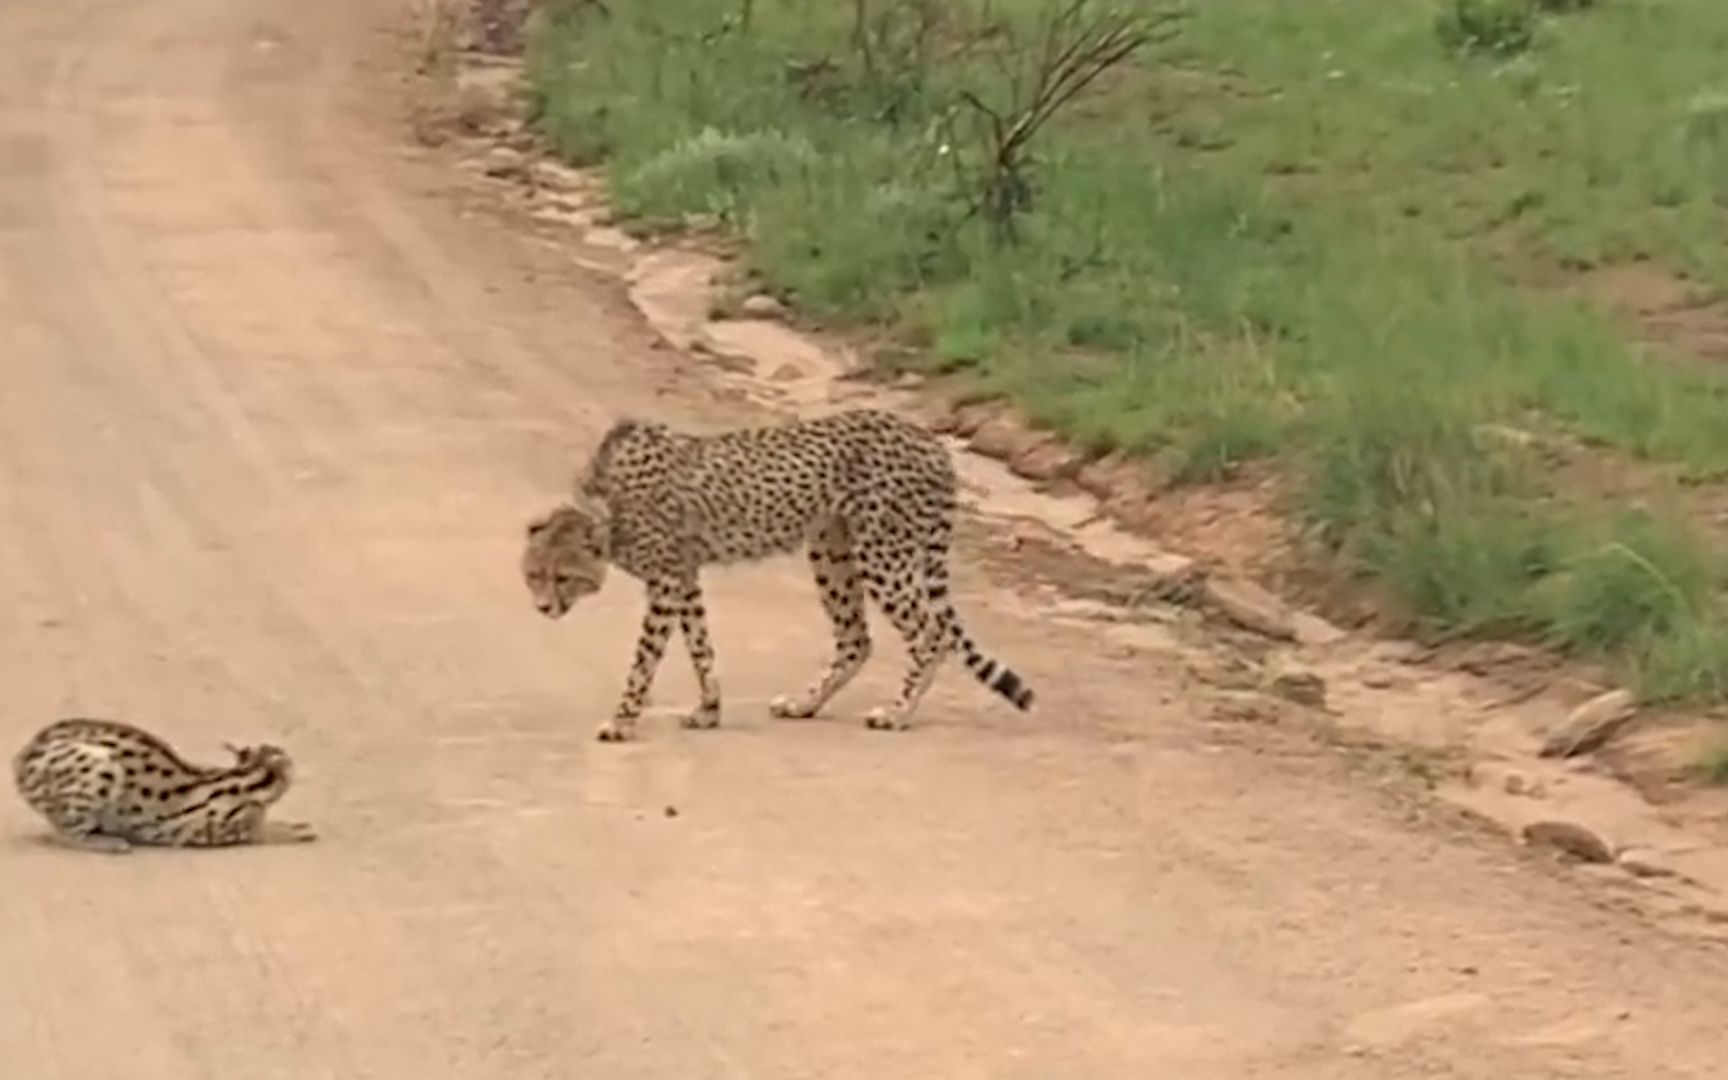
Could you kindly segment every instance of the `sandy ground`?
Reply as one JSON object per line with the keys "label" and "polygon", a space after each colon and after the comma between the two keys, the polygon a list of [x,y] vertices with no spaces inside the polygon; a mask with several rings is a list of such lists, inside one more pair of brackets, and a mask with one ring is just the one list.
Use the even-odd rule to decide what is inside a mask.
{"label": "sandy ground", "polygon": [[[225,739],[273,738],[292,747],[304,776],[281,810],[322,828],[315,846],[102,858],[53,849],[14,797],[0,803],[0,1074],[25,1080],[929,1077],[1090,1078],[1706,1077],[1728,1056],[1728,955],[1609,909],[1591,887],[1466,830],[1423,822],[1322,750],[1256,730],[1223,732],[1189,709],[1170,665],[1101,649],[1084,630],[1043,625],[1009,586],[964,572],[959,595],[981,638],[1032,677],[1042,710],[1022,718],[951,672],[909,735],[867,733],[858,718],[899,676],[892,645],[827,722],[770,723],[763,704],[824,661],[821,615],[797,561],[725,573],[710,586],[729,726],[690,734],[657,711],[625,748],[590,740],[622,681],[640,601],[623,579],[561,626],[535,616],[513,568],[523,518],[557,493],[606,418],[626,409],[709,424],[729,417],[605,288],[550,249],[464,211],[455,180],[405,147],[397,114],[379,104],[393,3],[375,0],[12,0],[0,8],[0,638],[7,690],[0,735],[13,744],[68,711],[144,721],[201,757]],[[668,711],[689,695],[687,667],[674,651],[656,699]]]}

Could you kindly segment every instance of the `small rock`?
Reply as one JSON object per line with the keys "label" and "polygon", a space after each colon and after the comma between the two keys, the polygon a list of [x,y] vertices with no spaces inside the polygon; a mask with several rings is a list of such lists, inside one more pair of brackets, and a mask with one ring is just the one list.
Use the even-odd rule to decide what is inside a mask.
{"label": "small rock", "polygon": [[989,422],[1001,414],[1002,408],[994,402],[973,402],[957,406],[953,411],[952,432],[963,438],[969,438]]}
{"label": "small rock", "polygon": [[1102,502],[1108,503],[1119,497],[1140,497],[1150,493],[1153,487],[1143,465],[1120,454],[1114,453],[1083,465],[1076,474],[1075,483],[1083,490]]}
{"label": "small rock", "polygon": [[670,818],[675,818],[680,814],[676,806],[666,805],[663,812],[665,817]]}
{"label": "small rock", "polygon": [[804,371],[796,365],[791,363],[784,363],[768,375],[770,380],[776,382],[795,382],[804,377]]}
{"label": "small rock", "polygon": [[1331,645],[1343,640],[1347,635],[1345,631],[1325,619],[1307,612],[1296,611],[1291,614],[1293,631],[1299,644],[1320,647]]}
{"label": "small rock", "polygon": [[1545,794],[1545,788],[1538,782],[1532,781],[1520,773],[1510,772],[1503,778],[1503,788],[1508,795],[1517,797],[1540,798]]}
{"label": "small rock", "polygon": [[1275,674],[1268,685],[1271,692],[1294,703],[1315,708],[1326,708],[1327,685],[1323,677],[1313,671],[1292,667],[1287,667]]}
{"label": "small rock", "polygon": [[1283,602],[1258,585],[1244,579],[1224,580],[1208,577],[1203,587],[1206,598],[1219,613],[1239,626],[1275,639],[1294,641],[1296,636],[1292,613]]}
{"label": "small rock", "polygon": [[1552,667],[1551,660],[1534,648],[1513,642],[1485,641],[1467,647],[1457,658],[1455,664],[1458,669],[1475,675],[1486,676],[1510,666]]}
{"label": "small rock", "polygon": [[575,196],[587,196],[594,192],[597,183],[590,174],[568,165],[549,159],[542,159],[534,162],[532,166],[533,177],[538,187]]}
{"label": "small rock", "polygon": [[501,179],[527,179],[527,170],[525,156],[522,152],[503,146],[493,146],[483,158],[483,171],[486,176]]}
{"label": "small rock", "polygon": [[1048,481],[1071,476],[1079,469],[1082,460],[1079,454],[1059,441],[1052,439],[1033,446],[1017,454],[1008,462],[1010,470],[1020,477],[1035,481]]}
{"label": "small rock", "polygon": [[422,113],[411,118],[411,131],[414,138],[420,145],[429,148],[441,147],[450,140],[450,134],[446,121],[437,116],[426,113]]}
{"label": "small rock", "polygon": [[787,308],[780,300],[769,294],[759,293],[747,297],[739,306],[739,314],[746,318],[767,320],[784,318],[787,313]]}
{"label": "small rock", "polygon": [[1589,700],[1574,710],[1565,721],[1547,736],[1540,751],[1542,757],[1570,757],[1595,750],[1609,740],[1637,712],[1637,701],[1630,692],[1622,689],[1609,691]]}
{"label": "small rock", "polygon": [[983,423],[970,437],[969,444],[972,450],[985,456],[1001,460],[1009,459],[1028,450],[1044,438],[1029,432],[1018,422],[1006,415],[999,415]]}
{"label": "small rock", "polygon": [[1636,877],[1643,878],[1665,878],[1681,876],[1675,868],[1667,864],[1660,852],[1650,849],[1632,848],[1618,853],[1617,862],[1622,868]]}
{"label": "small rock", "polygon": [[1560,820],[1539,820],[1525,825],[1521,833],[1527,844],[1548,846],[1587,863],[1605,864],[1614,862],[1614,851],[1609,843],[1593,831],[1575,822]]}

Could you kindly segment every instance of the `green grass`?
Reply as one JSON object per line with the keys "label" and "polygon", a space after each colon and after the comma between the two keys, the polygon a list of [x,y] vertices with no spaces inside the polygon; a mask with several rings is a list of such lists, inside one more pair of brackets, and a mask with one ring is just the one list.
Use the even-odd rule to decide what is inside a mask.
{"label": "green grass", "polygon": [[[1627,511],[1554,486],[1531,456],[1481,434],[1491,424],[1580,440],[1625,460],[1666,464],[1700,484],[1728,474],[1728,384],[1713,371],[1643,354],[1613,317],[1577,298],[1520,284],[1513,266],[1579,267],[1648,257],[1710,289],[1727,285],[1728,7],[1717,0],[1612,0],[1530,20],[1528,46],[1499,52],[1459,47],[1436,27],[1450,0],[1215,0],[1195,5],[1181,35],[1102,80],[1038,142],[1034,204],[1014,245],[998,244],[968,209],[960,172],[976,148],[950,108],[963,88],[999,101],[1001,70],[975,54],[865,68],[851,39],[850,6],[756,0],[746,31],[739,0],[662,0],[542,21],[529,56],[540,125],[571,159],[605,164],[619,212],[649,228],[714,218],[746,238],[751,269],[773,290],[819,318],[892,328],[913,344],[911,366],[961,374],[1095,453],[1123,450],[1157,458],[1176,482],[1214,481],[1255,460],[1271,459],[1297,479],[1298,512],[1430,634],[1514,634],[1613,662],[1650,698],[1716,698],[1728,693],[1728,629],[1719,604],[1725,566],[1680,521]],[[936,49],[952,48],[974,2],[947,0]],[[997,0],[996,10],[1031,19],[1041,0]]]}
{"label": "green grass", "polygon": [[1708,782],[1716,784],[1728,784],[1728,742],[1719,746],[1714,750],[1707,754],[1702,766],[1704,776]]}

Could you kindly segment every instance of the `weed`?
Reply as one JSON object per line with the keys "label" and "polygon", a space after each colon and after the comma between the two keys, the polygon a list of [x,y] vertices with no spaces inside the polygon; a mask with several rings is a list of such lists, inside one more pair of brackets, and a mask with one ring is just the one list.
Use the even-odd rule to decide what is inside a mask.
{"label": "weed", "polygon": [[1444,46],[1453,51],[1481,53],[1507,57],[1527,51],[1536,41],[1538,10],[1533,0],[1449,0],[1436,19],[1436,32]]}
{"label": "weed", "polygon": [[1728,784],[1728,739],[1706,754],[1702,766],[1703,774],[1708,781],[1715,784]]}

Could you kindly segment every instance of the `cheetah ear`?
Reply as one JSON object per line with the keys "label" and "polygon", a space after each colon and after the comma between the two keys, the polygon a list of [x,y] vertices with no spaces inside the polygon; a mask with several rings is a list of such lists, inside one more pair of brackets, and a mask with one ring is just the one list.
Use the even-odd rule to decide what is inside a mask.
{"label": "cheetah ear", "polygon": [[585,495],[571,510],[583,522],[589,542],[597,549],[603,551],[607,550],[610,533],[610,512],[604,500]]}
{"label": "cheetah ear", "polygon": [[526,528],[526,536],[531,539],[548,529],[559,510],[555,509],[553,511],[545,512],[531,519]]}

